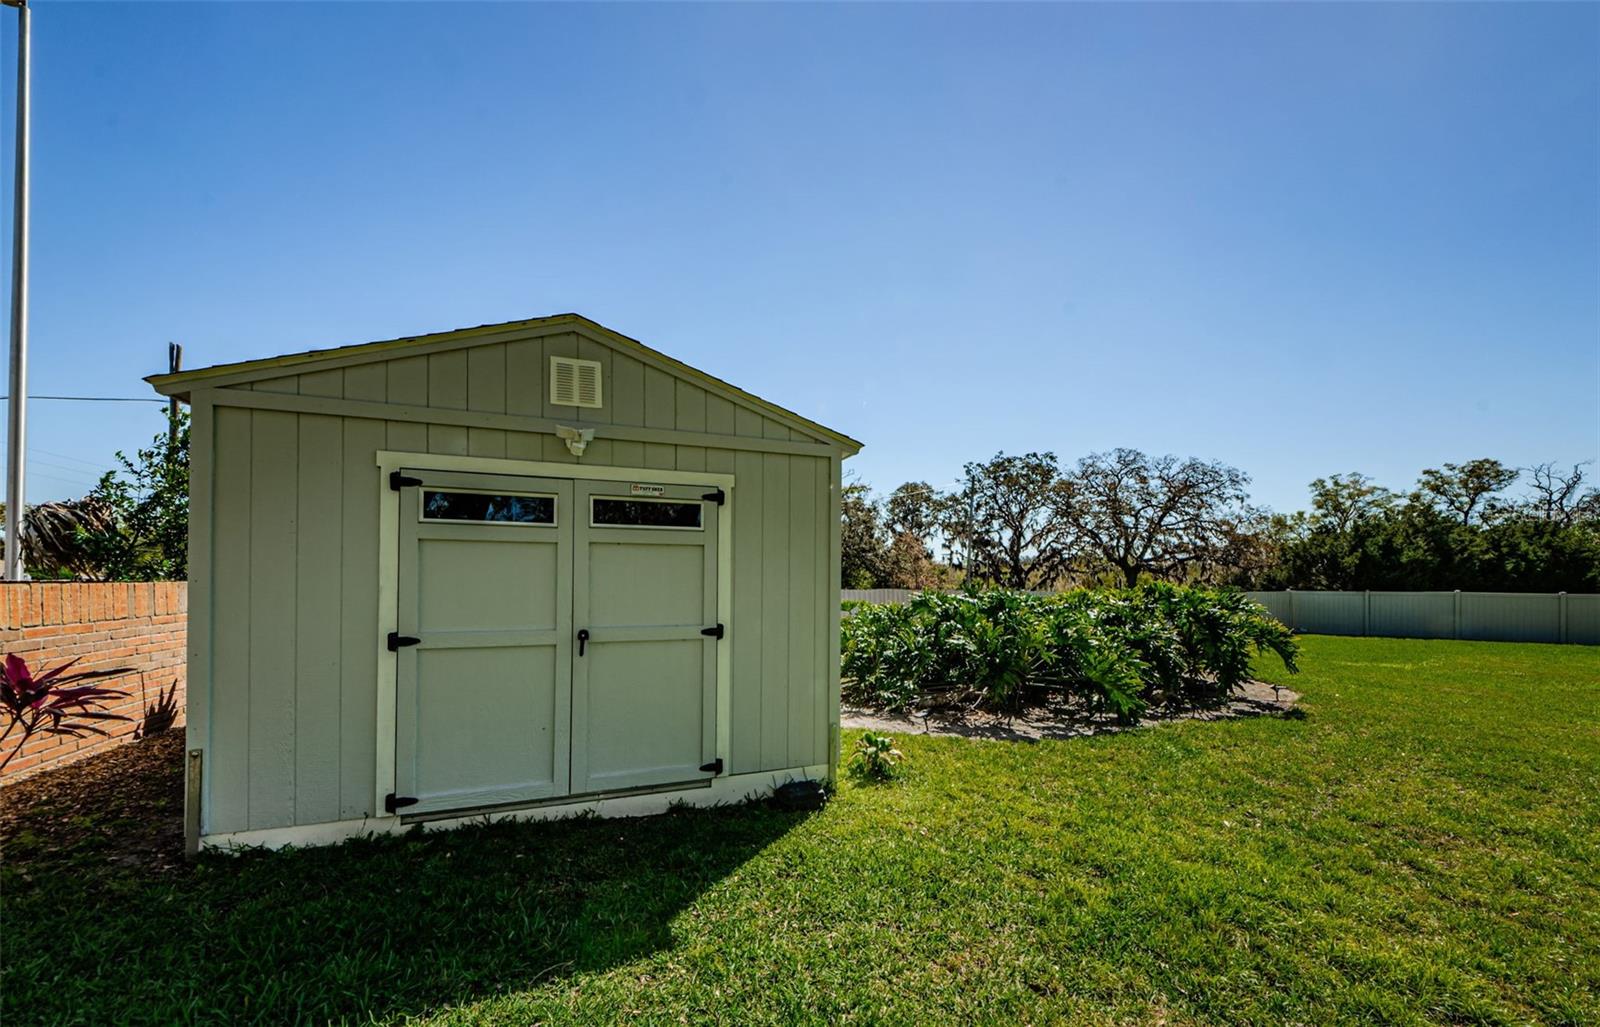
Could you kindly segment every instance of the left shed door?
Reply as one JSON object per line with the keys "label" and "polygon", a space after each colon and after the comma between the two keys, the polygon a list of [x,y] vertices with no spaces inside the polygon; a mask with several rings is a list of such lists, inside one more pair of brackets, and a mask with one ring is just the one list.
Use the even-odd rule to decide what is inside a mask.
{"label": "left shed door", "polygon": [[404,477],[422,482],[401,488],[396,728],[396,795],[417,800],[400,812],[419,813],[534,801],[568,794],[570,753],[572,481],[566,480],[403,469]]}

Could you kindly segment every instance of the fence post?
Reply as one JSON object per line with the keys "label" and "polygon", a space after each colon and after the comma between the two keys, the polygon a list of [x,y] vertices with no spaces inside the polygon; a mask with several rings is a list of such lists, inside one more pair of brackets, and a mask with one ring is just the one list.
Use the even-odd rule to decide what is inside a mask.
{"label": "fence post", "polygon": [[1453,629],[1452,638],[1458,640],[1460,636],[1461,602],[1461,590],[1455,589],[1453,595]]}
{"label": "fence post", "polygon": [[1364,594],[1363,619],[1363,637],[1370,636],[1370,601],[1371,593],[1370,589],[1365,589]]}
{"label": "fence post", "polygon": [[1568,601],[1566,592],[1562,591],[1558,593],[1558,641],[1562,644],[1567,643],[1569,638],[1568,617]]}
{"label": "fence post", "polygon": [[1286,590],[1288,597],[1289,629],[1298,633],[1299,629],[1296,613],[1296,608],[1294,592],[1292,588]]}

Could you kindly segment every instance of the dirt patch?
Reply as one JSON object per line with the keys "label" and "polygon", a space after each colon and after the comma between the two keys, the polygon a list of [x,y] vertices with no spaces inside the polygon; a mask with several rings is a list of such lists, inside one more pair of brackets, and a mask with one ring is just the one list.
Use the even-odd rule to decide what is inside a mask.
{"label": "dirt patch", "polygon": [[841,726],[884,732],[956,736],[1023,741],[1072,738],[1123,731],[1179,720],[1217,720],[1259,716],[1284,716],[1293,714],[1300,695],[1291,690],[1256,681],[1245,682],[1227,701],[1208,707],[1165,707],[1152,709],[1136,724],[1122,724],[1109,714],[1092,712],[1080,705],[1057,700],[1014,716],[960,709],[940,708],[901,714],[844,706],[841,711]]}
{"label": "dirt patch", "polygon": [[9,865],[27,878],[27,866],[89,859],[160,872],[176,871],[186,866],[183,853],[183,771],[184,733],[180,727],[0,787],[0,849]]}

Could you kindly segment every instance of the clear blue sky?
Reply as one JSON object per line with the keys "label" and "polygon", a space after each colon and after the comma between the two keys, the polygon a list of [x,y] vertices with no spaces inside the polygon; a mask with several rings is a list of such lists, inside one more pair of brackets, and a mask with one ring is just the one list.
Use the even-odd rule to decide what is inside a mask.
{"label": "clear blue sky", "polygon": [[[1118,445],[1226,460],[1253,475],[1258,501],[1297,509],[1311,477],[1356,468],[1403,488],[1423,466],[1487,455],[1515,464],[1600,458],[1600,6],[962,6],[80,5],[36,2],[33,392],[141,395],[174,338],[194,365],[575,310],[865,441],[855,471],[882,490],[911,477],[949,483],[966,459],[1045,448],[1068,458]],[[33,404],[33,500],[78,493],[109,458],[160,430],[159,408]],[[13,18],[3,12],[5,163],[10,168]]]}

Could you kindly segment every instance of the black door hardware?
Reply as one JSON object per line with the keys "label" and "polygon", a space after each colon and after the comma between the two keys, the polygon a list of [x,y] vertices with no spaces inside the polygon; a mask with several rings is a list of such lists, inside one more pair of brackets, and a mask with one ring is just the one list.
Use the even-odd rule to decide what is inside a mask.
{"label": "black door hardware", "polygon": [[390,652],[396,652],[403,647],[412,646],[420,644],[421,639],[413,636],[403,636],[396,632],[389,632],[387,638],[387,646]]}
{"label": "black door hardware", "polygon": [[590,633],[588,629],[580,629],[577,634],[577,638],[579,646],[578,653],[580,657],[584,656],[586,644],[590,637]]}

